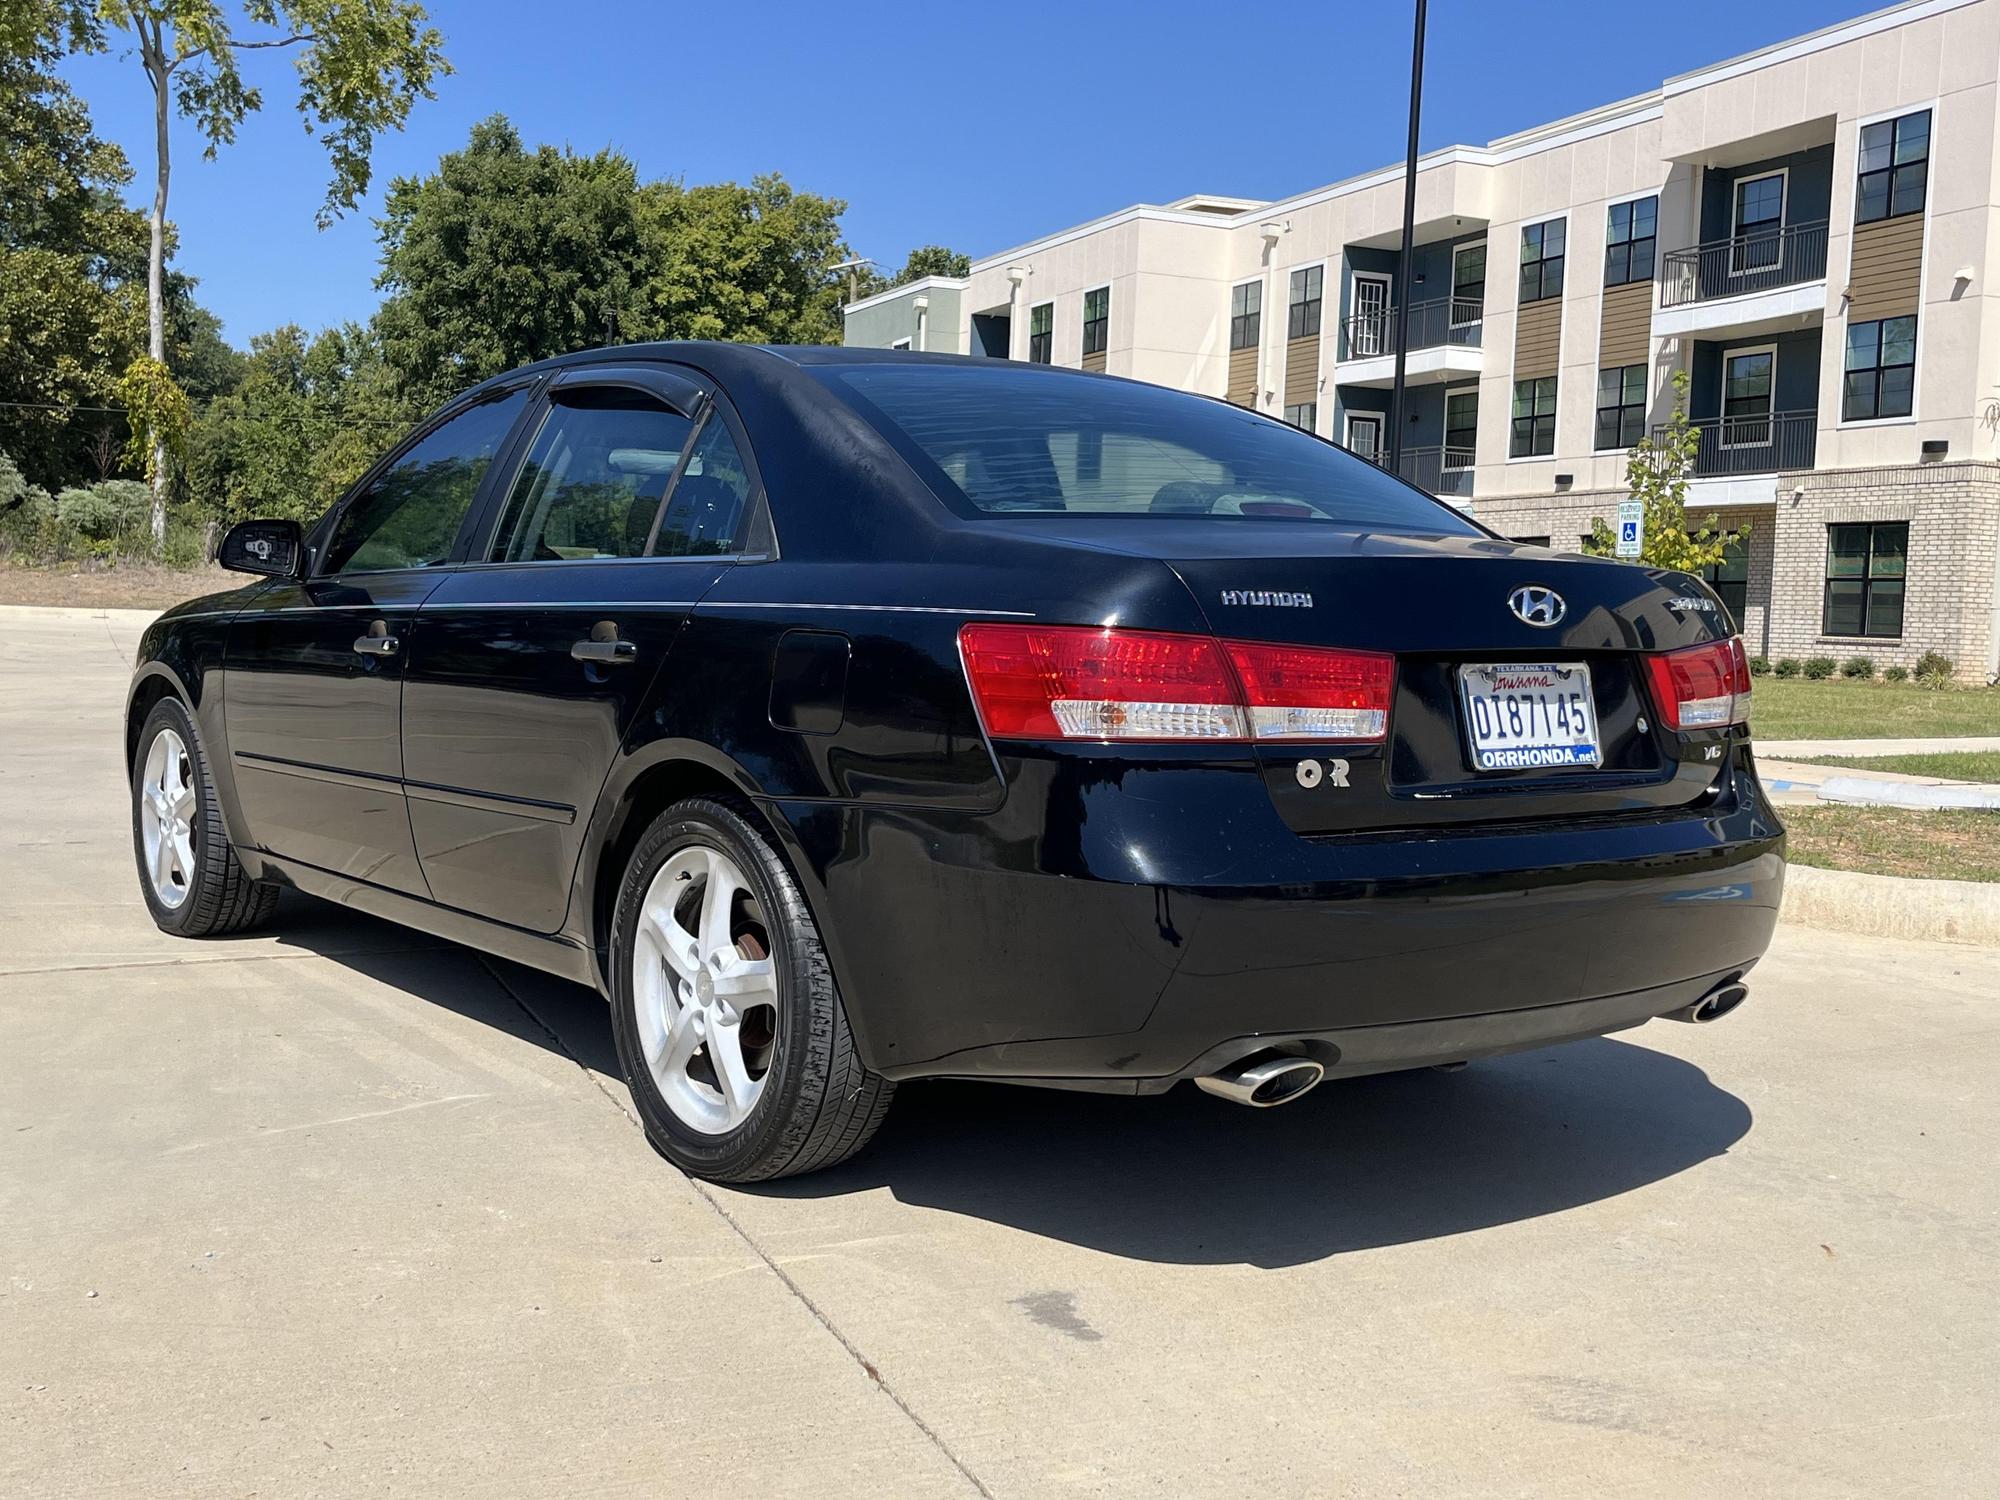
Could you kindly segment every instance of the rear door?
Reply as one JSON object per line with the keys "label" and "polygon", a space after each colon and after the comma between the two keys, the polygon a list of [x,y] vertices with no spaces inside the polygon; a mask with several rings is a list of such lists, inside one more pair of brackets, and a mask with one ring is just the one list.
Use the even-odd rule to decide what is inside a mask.
{"label": "rear door", "polygon": [[702,383],[654,367],[598,368],[566,374],[551,389],[520,470],[494,490],[472,559],[444,582],[422,607],[404,692],[403,752],[415,845],[431,892],[442,903],[539,933],[560,929],[587,821],[615,756],[692,606],[732,562],[757,490],[740,431]]}
{"label": "rear door", "polygon": [[405,667],[418,605],[435,589],[494,460],[530,399],[523,385],[445,417],[392,456],[351,495],[326,532],[309,579],[273,585],[237,616],[230,627],[225,663],[224,717],[242,815],[257,847],[341,874],[419,896],[425,893],[406,812],[399,730]]}

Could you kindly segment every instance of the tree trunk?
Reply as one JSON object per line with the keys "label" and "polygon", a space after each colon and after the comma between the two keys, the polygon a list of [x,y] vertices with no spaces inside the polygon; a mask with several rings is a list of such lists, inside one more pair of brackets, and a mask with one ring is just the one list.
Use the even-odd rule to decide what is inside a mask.
{"label": "tree trunk", "polygon": [[[164,232],[169,185],[169,71],[159,22],[154,22],[149,38],[142,29],[142,58],[155,95],[156,181],[151,213],[149,217],[150,241],[148,276],[149,355],[163,364],[166,358],[164,318]],[[168,457],[163,436],[154,434],[152,464],[151,535],[156,554],[164,547],[168,482]]]}

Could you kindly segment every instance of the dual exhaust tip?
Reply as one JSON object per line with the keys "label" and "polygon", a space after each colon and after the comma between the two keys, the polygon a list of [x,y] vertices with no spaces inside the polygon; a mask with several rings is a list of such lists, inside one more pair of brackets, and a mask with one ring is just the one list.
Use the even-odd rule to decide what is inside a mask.
{"label": "dual exhaust tip", "polygon": [[1321,1082],[1325,1069],[1318,1061],[1293,1055],[1266,1053],[1241,1061],[1217,1073],[1197,1077],[1193,1080],[1199,1088],[1215,1096],[1254,1108],[1268,1108],[1291,1102],[1301,1097]]}

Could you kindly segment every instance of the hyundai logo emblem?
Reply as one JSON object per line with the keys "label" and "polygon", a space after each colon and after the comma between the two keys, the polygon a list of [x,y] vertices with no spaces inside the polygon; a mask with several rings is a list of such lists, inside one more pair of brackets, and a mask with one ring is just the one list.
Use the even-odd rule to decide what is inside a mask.
{"label": "hyundai logo emblem", "polygon": [[1558,593],[1544,586],[1530,585],[1515,589],[1508,597],[1509,608],[1520,620],[1531,626],[1546,628],[1559,624],[1566,616],[1566,603]]}

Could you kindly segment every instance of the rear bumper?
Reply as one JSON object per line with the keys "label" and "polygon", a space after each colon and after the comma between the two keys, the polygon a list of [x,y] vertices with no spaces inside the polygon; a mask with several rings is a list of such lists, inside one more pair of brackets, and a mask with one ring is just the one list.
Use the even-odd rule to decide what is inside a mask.
{"label": "rear bumper", "polygon": [[1783,885],[1783,832],[1757,786],[1746,752],[1727,789],[1704,811],[1533,828],[1492,827],[1393,837],[1302,839],[1279,822],[1258,779],[1210,766],[1130,773],[1102,787],[1039,787],[1017,779],[1001,812],[983,816],[882,808],[773,804],[790,825],[857,1040],[870,1067],[893,1078],[975,1077],[1151,1093],[1263,1045],[1298,1044],[1337,1076],[1452,1061],[1618,1030],[1679,1008],[1762,957],[1774,929]]}

